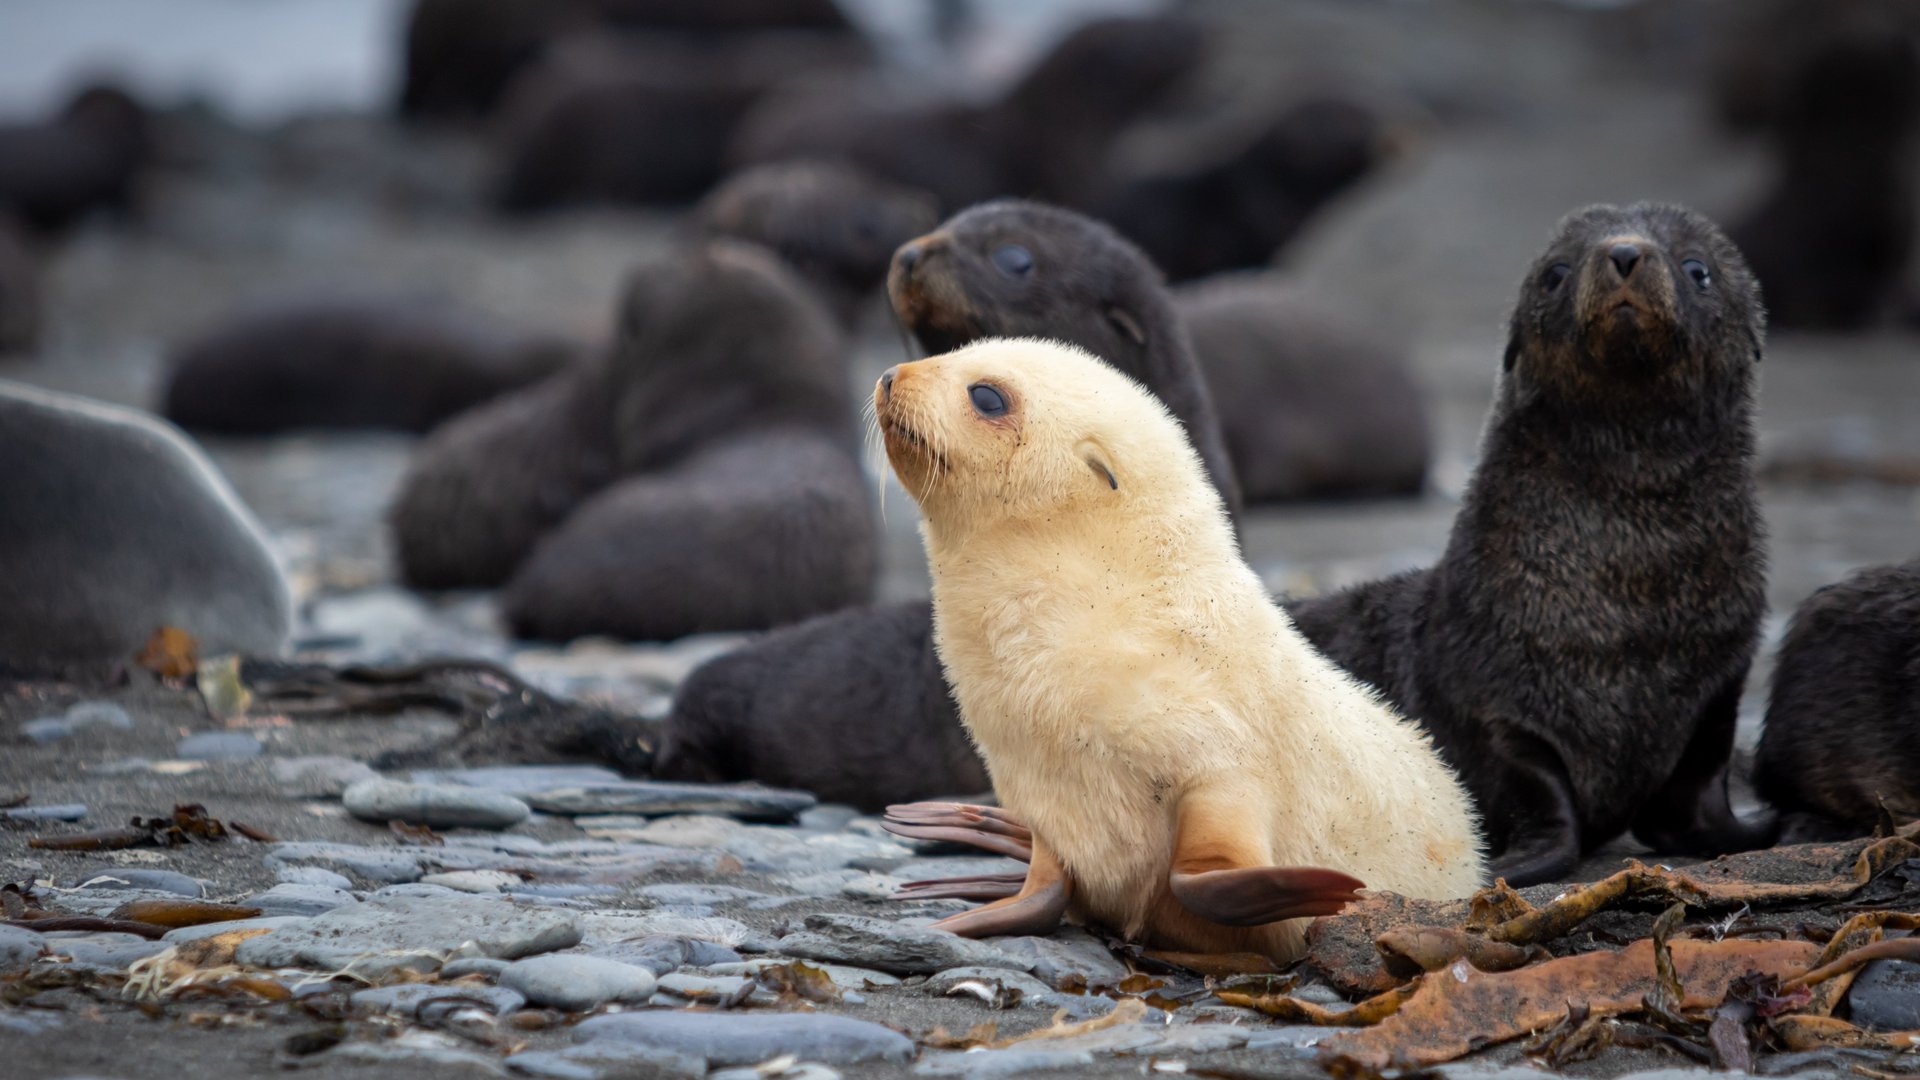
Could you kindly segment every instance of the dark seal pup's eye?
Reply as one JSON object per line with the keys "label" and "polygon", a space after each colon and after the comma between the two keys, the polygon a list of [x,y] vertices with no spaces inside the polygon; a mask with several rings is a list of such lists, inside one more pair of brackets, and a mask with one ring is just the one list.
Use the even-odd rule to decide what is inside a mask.
{"label": "dark seal pup's eye", "polygon": [[1712,283],[1712,276],[1710,268],[1700,259],[1690,258],[1681,262],[1681,267],[1693,281],[1698,288],[1704,290],[1710,287]]}
{"label": "dark seal pup's eye", "polygon": [[1002,393],[994,387],[985,383],[977,383],[969,387],[969,395],[973,406],[980,415],[990,418],[999,417],[1007,412],[1007,403]]}
{"label": "dark seal pup's eye", "polygon": [[1034,266],[1032,254],[1023,246],[1018,244],[1007,244],[996,249],[991,257],[997,268],[1010,277],[1023,278],[1030,274]]}
{"label": "dark seal pup's eye", "polygon": [[1564,263],[1555,263],[1545,270],[1540,279],[1540,287],[1542,292],[1551,292],[1558,288],[1570,274],[1571,270],[1569,265]]}

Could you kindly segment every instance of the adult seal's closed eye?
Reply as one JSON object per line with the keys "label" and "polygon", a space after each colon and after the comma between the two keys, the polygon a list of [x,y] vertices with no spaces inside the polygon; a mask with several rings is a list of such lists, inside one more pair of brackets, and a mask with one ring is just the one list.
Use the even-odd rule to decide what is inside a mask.
{"label": "adult seal's closed eye", "polygon": [[1151,394],[1087,353],[1032,339],[990,341],[888,371],[875,389],[875,412],[894,471],[919,504],[933,585],[936,640],[967,728],[984,755],[1003,808],[1031,830],[1031,866],[1019,893],[935,924],[969,936],[1045,932],[1068,910],[1153,946],[1202,953],[1255,951],[1286,962],[1303,949],[1301,917],[1336,912],[1361,884],[1426,898],[1463,896],[1480,884],[1479,844],[1467,795],[1421,733],[1301,638],[1239,555],[1231,523],[1180,425]]}
{"label": "adult seal's closed eye", "polygon": [[1706,218],[1678,206],[1589,207],[1565,218],[1521,285],[1479,463],[1439,565],[1288,605],[1303,633],[1331,657],[1428,729],[1475,796],[1484,815],[1497,872],[1514,884],[1552,879],[1573,867],[1583,852],[1627,829],[1660,852],[1712,854],[1767,845],[1777,832],[1770,819],[1742,821],[1728,807],[1727,772],[1738,703],[1765,609],[1763,531],[1753,478],[1753,390],[1765,332],[1759,288],[1736,247]]}

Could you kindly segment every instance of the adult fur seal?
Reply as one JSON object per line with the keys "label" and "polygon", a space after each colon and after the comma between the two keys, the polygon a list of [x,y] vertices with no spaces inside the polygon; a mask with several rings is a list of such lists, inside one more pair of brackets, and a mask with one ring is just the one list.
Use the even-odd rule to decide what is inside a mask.
{"label": "adult fur seal", "polygon": [[142,413],[0,380],[0,454],[9,466],[0,472],[0,553],[0,668],[15,674],[97,676],[130,662],[156,629],[169,624],[195,635],[202,656],[231,652],[270,656],[284,648],[292,617],[288,587],[257,523],[209,462],[178,430]]}
{"label": "adult fur seal", "polygon": [[875,177],[855,167],[835,162],[792,161],[748,168],[728,178],[700,201],[690,214],[696,228],[707,234],[758,243],[775,251],[816,291],[845,327],[851,327],[885,279],[895,248],[934,227],[938,217],[932,195]]}
{"label": "adult fur seal", "polygon": [[189,429],[235,434],[265,434],[300,428],[378,427],[423,432],[481,402],[548,377],[576,358],[579,347],[558,338],[508,326],[480,312],[427,301],[375,296],[339,295],[280,299],[241,310],[181,345],[172,356],[162,412]]}
{"label": "adult fur seal", "polygon": [[1866,835],[1888,814],[1901,823],[1920,817],[1920,561],[1860,570],[1844,581],[1818,590],[1796,610],[1774,666],[1771,697],[1755,763],[1755,784],[1760,796],[1784,813],[1788,839],[1806,841]]}
{"label": "adult fur seal", "polygon": [[1086,352],[1036,340],[996,340],[888,370],[875,388],[875,412],[894,471],[918,503],[933,584],[935,637],[968,730],[985,756],[1001,806],[1031,830],[1031,864],[1019,893],[934,924],[970,936],[1047,933],[1067,910],[1152,946],[1200,953],[1257,952],[1286,962],[1304,949],[1303,917],[1336,912],[1362,883],[1415,897],[1463,897],[1481,884],[1480,844],[1467,795],[1422,732],[1308,645],[1239,555],[1232,522],[1181,426],[1151,394]]}
{"label": "adult fur seal", "polygon": [[[965,743],[932,646],[925,601],[850,609],[778,631],[701,667],[681,686],[662,736],[655,775],[678,779],[754,779],[815,790],[874,811],[894,801],[982,791],[985,777],[978,763],[954,751]],[[1174,309],[1150,262],[1109,229],[1080,214],[1028,202],[1004,201],[969,209],[896,253],[888,290],[901,325],[928,351],[946,351],[985,336],[1042,336],[1075,343],[1143,384],[1169,406],[1206,461],[1208,476],[1230,507],[1238,501],[1213,408]],[[872,748],[897,745],[910,750],[904,758],[878,757]],[[731,742],[763,747],[749,755],[728,748]]]}
{"label": "adult fur seal", "polygon": [[876,86],[832,86],[772,95],[743,120],[730,156],[740,165],[796,158],[845,159],[878,175],[934,193],[947,213],[996,196],[1022,195],[1075,204],[1089,195],[1115,138],[1202,60],[1203,36],[1193,22],[1174,16],[1098,19],[1071,33],[998,101],[988,105],[948,103],[905,105]]}
{"label": "adult fur seal", "polygon": [[1586,208],[1567,216],[1521,286],[1479,463],[1439,565],[1288,605],[1303,634],[1428,730],[1474,794],[1484,816],[1497,872],[1513,883],[1549,880],[1571,868],[1584,851],[1628,828],[1657,851],[1708,854],[1770,844],[1776,823],[1737,820],[1728,806],[1727,771],[1737,707],[1765,608],[1762,524],[1753,482],[1753,388],[1765,330],[1759,289],[1739,252],[1709,220],[1681,207],[1643,203]]}
{"label": "adult fur seal", "polygon": [[1260,273],[1218,276],[1177,289],[1173,297],[1219,416],[1227,452],[1244,499],[1250,504],[1310,499],[1357,498],[1415,494],[1422,490],[1430,458],[1430,428],[1426,407],[1403,351],[1298,290]]}

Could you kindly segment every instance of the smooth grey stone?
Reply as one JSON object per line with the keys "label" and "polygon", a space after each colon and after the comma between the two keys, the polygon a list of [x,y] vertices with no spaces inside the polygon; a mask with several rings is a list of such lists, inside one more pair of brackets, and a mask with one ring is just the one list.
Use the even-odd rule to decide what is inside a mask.
{"label": "smooth grey stone", "polygon": [[[840,1080],[842,1073],[816,1062],[800,1062],[774,1074],[778,1080]],[[767,1075],[757,1067],[739,1067],[715,1071],[709,1075],[708,1080],[760,1080]]]}
{"label": "smooth grey stone", "polygon": [[478,974],[490,978],[496,978],[508,965],[507,961],[489,957],[475,957],[452,960],[442,967],[439,974],[442,979],[453,979],[472,974]]}
{"label": "smooth grey stone", "polygon": [[921,987],[934,996],[949,996],[957,984],[968,982],[979,982],[991,986],[996,983],[1003,987],[1020,991],[1023,1003],[1049,1003],[1061,997],[1053,988],[1034,976],[1008,969],[980,967],[961,967],[931,975]]}
{"label": "smooth grey stone", "polygon": [[645,886],[635,890],[636,894],[663,904],[708,905],[740,900],[758,899],[766,894],[732,886],[691,883],[667,883]]}
{"label": "smooth grey stone", "polygon": [[433,885],[458,891],[476,894],[496,894],[501,892],[510,884],[519,884],[523,880],[517,875],[497,870],[459,870],[426,875],[419,882],[423,885]]}
{"label": "smooth grey stone", "polygon": [[365,779],[377,778],[378,774],[364,762],[339,756],[304,756],[274,759],[269,766],[271,776],[288,796],[337,798],[351,785]]}
{"label": "smooth grey stone", "polygon": [[382,823],[397,820],[439,828],[506,828],[525,820],[530,815],[527,804],[511,796],[489,790],[454,784],[421,785],[377,778],[356,782],[343,793],[342,800],[349,813],[363,820]]}
{"label": "smooth grey stone", "polygon": [[904,881],[921,880],[1006,873],[1025,873],[1028,864],[1003,856],[945,856],[914,858],[895,864],[887,873]]}
{"label": "smooth grey stone", "polygon": [[708,967],[741,961],[740,954],[734,950],[708,941],[662,935],[653,936],[596,946],[586,950],[587,955],[624,962],[646,968],[657,976],[685,967]]}
{"label": "smooth grey stone", "polygon": [[1882,959],[1867,963],[1856,977],[1847,995],[1853,1023],[1861,1027],[1882,1031],[1907,1031],[1920,1029],[1920,962]]}
{"label": "smooth grey stone", "polygon": [[704,1058],[661,1047],[650,1047],[602,1041],[575,1045],[551,1051],[528,1051],[513,1055],[504,1061],[514,1073],[554,1080],[635,1080],[643,1077],[649,1080],[697,1080],[708,1076],[708,1063]]}
{"label": "smooth grey stone", "polygon": [[85,804],[55,804],[39,806],[24,806],[7,809],[0,809],[0,819],[19,821],[51,821],[74,822],[81,821],[87,816],[88,808]]}
{"label": "smooth grey stone", "polygon": [[[1624,1074],[1615,1080],[1704,1080],[1724,1077],[1728,1074],[1704,1068],[1663,1068]],[[1512,1069],[1512,1080],[1518,1080],[1523,1075],[1542,1079],[1554,1075],[1536,1070]],[[1458,1073],[1456,1077],[1465,1077],[1477,1074]],[[1504,1072],[1500,1080],[1510,1080]]]}
{"label": "smooth grey stone", "polygon": [[[817,968],[826,974],[835,985],[844,991],[855,991],[899,985],[902,981],[899,977],[872,969],[846,966],[837,964],[808,962],[809,966]],[[756,974],[764,969],[792,962],[778,957],[764,957],[740,962],[703,965],[703,969],[709,974],[724,975],[745,975]],[[982,970],[998,970],[1001,975],[1014,974],[1003,969],[977,969]]]}
{"label": "smooth grey stone", "polygon": [[379,849],[355,845],[320,842],[282,842],[267,857],[268,864],[277,868],[284,865],[318,863],[343,869],[371,881],[382,883],[415,882],[423,873],[420,855],[396,849]]}
{"label": "smooth grey stone", "polygon": [[175,757],[187,760],[243,760],[258,756],[264,751],[260,739],[246,732],[198,732],[179,740],[175,747]]}
{"label": "smooth grey stone", "polygon": [[961,1051],[929,1051],[914,1068],[915,1073],[925,1075],[976,1077],[1022,1076],[1048,1069],[1092,1066],[1094,1058],[1090,1050],[1055,1048],[1037,1044],[1030,1047],[1013,1047],[996,1050]]}
{"label": "smooth grey stone", "polygon": [[43,744],[58,741],[70,737],[76,730],[62,717],[39,717],[22,722],[18,728],[20,734],[30,741]]}
{"label": "smooth grey stone", "polygon": [[468,897],[476,899],[490,900],[497,898],[489,895],[470,893],[440,885],[419,881],[398,883],[384,886],[370,894],[368,898],[418,898],[441,899]]}
{"label": "smooth grey stone", "polygon": [[523,882],[501,890],[514,895],[529,895],[560,899],[575,899],[588,897],[616,895],[623,891],[617,886],[606,884]]}
{"label": "smooth grey stone", "polygon": [[352,888],[351,880],[336,872],[317,866],[297,865],[277,868],[276,875],[278,881],[284,884],[331,889],[346,891]]}
{"label": "smooth grey stone", "polygon": [[504,1076],[505,1071],[495,1058],[464,1048],[465,1044],[455,1044],[448,1037],[425,1031],[410,1031],[393,1038],[377,1042],[346,1041],[312,1060],[316,1062],[346,1062],[398,1066],[405,1070],[417,1069],[423,1065],[434,1066],[464,1075]]}
{"label": "smooth grey stone", "polygon": [[108,866],[88,868],[73,875],[76,887],[92,890],[122,891],[134,889],[160,892],[195,898],[205,896],[205,882],[185,874],[165,869]]}
{"label": "smooth grey stone", "polygon": [[929,974],[955,967],[972,966],[1013,968],[1031,972],[1036,961],[940,930],[904,925],[873,917],[845,915],[811,915],[805,921],[805,930],[782,937],[777,948],[782,954],[876,969],[894,974]]}
{"label": "smooth grey stone", "polygon": [[530,1003],[576,1012],[591,1010],[609,1002],[643,1002],[653,994],[656,984],[656,976],[646,968],[613,960],[582,954],[563,954],[532,957],[509,965],[498,977],[500,985],[521,992]]}
{"label": "smooth grey stone", "polygon": [[275,915],[247,919],[233,920],[176,928],[165,933],[160,940],[172,945],[208,938],[235,931],[258,929],[273,930],[306,922],[306,916],[284,915]]}
{"label": "smooth grey stone", "polygon": [[353,992],[350,999],[353,1008],[362,1012],[386,1012],[408,1017],[416,1015],[422,1006],[431,1002],[459,999],[473,1002],[498,1017],[518,1010],[526,1004],[524,996],[514,990],[498,986],[440,983],[408,983]]}
{"label": "smooth grey stone", "polygon": [[719,815],[742,820],[778,823],[790,822],[818,802],[810,793],[741,784],[703,784],[624,780],[530,792],[523,796],[529,805],[543,812],[572,816],[608,814],[654,816],[685,814]]}
{"label": "smooth grey stone", "polygon": [[1322,983],[1308,983],[1289,990],[1287,995],[1315,1004],[1326,1006],[1350,1006],[1351,1002],[1335,988]]}
{"label": "smooth grey stone", "polygon": [[85,771],[91,776],[119,776],[147,772],[152,768],[153,762],[149,758],[138,756],[131,756],[102,761],[84,766]]}
{"label": "smooth grey stone", "polygon": [[653,1000],[657,1003],[665,996],[688,1002],[720,1005],[742,1002],[751,994],[748,978],[738,975],[696,975],[685,972],[674,972],[660,977],[656,986],[656,993]]}
{"label": "smooth grey stone", "polygon": [[573,946],[580,941],[581,929],[575,916],[561,911],[455,894],[447,897],[374,896],[361,903],[323,913],[298,926],[276,930],[241,943],[236,953],[237,962],[264,967],[310,966],[324,970],[339,970],[353,964],[389,971],[399,968],[436,970],[445,959],[474,956],[514,959]]}
{"label": "smooth grey stone", "polygon": [[1296,1049],[1304,1052],[1309,1051],[1320,1042],[1335,1033],[1334,1029],[1309,1025],[1288,1025],[1274,1028],[1249,1028],[1246,1046],[1250,1050]]}
{"label": "smooth grey stone", "polygon": [[26,967],[39,957],[46,944],[43,934],[18,927],[0,925],[0,971]]}
{"label": "smooth grey stone", "polygon": [[489,789],[516,796],[521,796],[559,788],[572,788],[624,782],[625,777],[612,769],[591,765],[526,765],[522,766],[497,766],[442,770],[417,770],[409,777],[415,783],[450,783]]}
{"label": "smooth grey stone", "polygon": [[1025,962],[1025,969],[1057,989],[1070,974],[1084,979],[1088,985],[1103,985],[1116,983],[1127,976],[1128,970],[1091,934],[1079,927],[1063,927],[1047,937],[1003,937],[986,939],[983,943],[1007,955]]}
{"label": "smooth grey stone", "polygon": [[55,933],[47,935],[46,945],[54,952],[69,957],[71,963],[103,971],[124,972],[134,963],[163,951],[169,947],[165,942],[143,939],[136,935],[113,933],[82,933],[69,937]]}
{"label": "smooth grey stone", "polygon": [[818,805],[799,814],[796,823],[803,829],[822,832],[837,832],[846,829],[851,822],[860,817],[859,810],[845,804],[827,803]]}
{"label": "smooth grey stone", "polygon": [[906,1036],[875,1023],[824,1013],[768,1013],[650,1012],[596,1016],[575,1026],[575,1040],[585,1043],[607,1041],[668,1049],[703,1058],[715,1066],[753,1064],[786,1054],[831,1065],[846,1065],[878,1061],[904,1063],[912,1057],[915,1045]]}
{"label": "smooth grey stone", "polygon": [[133,730],[133,720],[123,707],[113,702],[102,700],[89,700],[76,703],[67,710],[64,719],[77,730],[96,728],[121,731]]}
{"label": "smooth grey stone", "polygon": [[775,939],[734,919],[723,917],[692,918],[673,914],[656,912],[636,913],[599,911],[581,914],[581,924],[588,944],[596,951],[602,946],[654,936],[686,938],[709,942],[742,952],[772,952],[777,944]]}

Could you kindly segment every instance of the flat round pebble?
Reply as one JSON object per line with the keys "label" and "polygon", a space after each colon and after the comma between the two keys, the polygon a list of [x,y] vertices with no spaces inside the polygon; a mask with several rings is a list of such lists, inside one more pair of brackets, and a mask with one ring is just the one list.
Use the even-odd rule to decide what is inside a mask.
{"label": "flat round pebble", "polygon": [[441,968],[440,975],[442,979],[453,979],[469,975],[482,975],[488,978],[495,978],[508,967],[510,962],[490,957],[470,957],[452,960]]}
{"label": "flat round pebble", "polygon": [[19,927],[0,925],[0,971],[28,966],[40,955],[46,944],[44,936],[39,933]]}
{"label": "flat round pebble", "polygon": [[439,828],[506,828],[525,820],[531,814],[527,804],[512,796],[486,789],[452,784],[416,784],[378,778],[354,782],[341,796],[348,812],[363,820],[382,823],[397,820]]}
{"label": "flat round pebble", "polygon": [[137,889],[163,892],[196,898],[205,896],[205,882],[185,874],[163,869],[107,866],[89,868],[72,875],[76,887],[92,890],[120,890]]}
{"label": "flat round pebble", "polygon": [[1883,1031],[1907,1031],[1920,1029],[1920,964],[1912,961],[1881,959],[1872,961],[1865,965],[1849,989],[1848,998],[1853,1023],[1860,1027]]}
{"label": "flat round pebble", "polygon": [[178,928],[168,931],[160,940],[172,945],[190,941],[214,937],[233,932],[260,930],[270,930],[297,925],[306,921],[305,916],[276,915],[246,919],[222,921]]}
{"label": "flat round pebble", "polygon": [[186,760],[242,760],[259,756],[263,748],[258,738],[246,732],[201,732],[183,738],[175,745],[175,757]]}
{"label": "flat round pebble", "polygon": [[19,821],[61,821],[70,822],[83,820],[87,816],[88,808],[85,804],[55,804],[39,806],[24,806],[5,809],[0,809],[0,819]]}
{"label": "flat round pebble", "polygon": [[307,865],[280,866],[276,872],[277,880],[284,884],[322,887],[340,890],[351,890],[352,881],[343,875],[323,867]]}
{"label": "flat round pebble", "polygon": [[508,988],[478,984],[441,982],[404,984],[374,988],[355,992],[350,998],[353,1008],[364,1013],[391,1013],[408,1017],[416,1015],[423,1006],[431,1002],[457,1000],[470,1002],[500,1017],[523,1007],[527,1000],[522,995]]}
{"label": "flat round pebble", "polygon": [[507,887],[521,885],[523,880],[520,876],[503,871],[493,870],[465,870],[432,874],[421,877],[420,884],[434,885],[458,891],[478,894],[503,892]]}
{"label": "flat round pebble", "polygon": [[645,1002],[656,988],[656,976],[644,967],[582,954],[536,956],[510,964],[499,976],[500,985],[518,991],[531,1003],[571,1011],[587,1011],[610,1002]]}
{"label": "flat round pebble", "polygon": [[613,1014],[589,1018],[575,1027],[575,1039],[584,1043],[611,1041],[703,1057],[714,1066],[755,1064],[785,1054],[832,1065],[853,1064],[876,1061],[905,1062],[914,1055],[914,1043],[905,1036],[877,1023],[824,1013],[708,1013],[675,1011]]}

